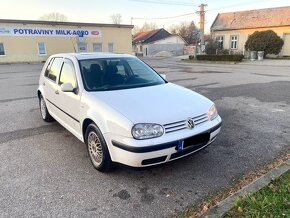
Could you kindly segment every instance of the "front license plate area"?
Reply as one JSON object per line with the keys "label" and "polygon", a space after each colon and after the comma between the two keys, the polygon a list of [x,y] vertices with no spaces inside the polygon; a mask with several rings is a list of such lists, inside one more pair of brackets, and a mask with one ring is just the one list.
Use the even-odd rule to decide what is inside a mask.
{"label": "front license plate area", "polygon": [[180,140],[178,141],[178,145],[177,149],[178,151],[182,151],[183,149],[184,144],[184,140]]}
{"label": "front license plate area", "polygon": [[186,139],[184,140],[180,140],[178,141],[178,145],[176,149],[176,150],[181,151],[189,147],[196,146],[201,147],[199,146],[205,145],[207,144],[210,138],[210,134],[208,133],[203,133],[205,134],[200,134]]}

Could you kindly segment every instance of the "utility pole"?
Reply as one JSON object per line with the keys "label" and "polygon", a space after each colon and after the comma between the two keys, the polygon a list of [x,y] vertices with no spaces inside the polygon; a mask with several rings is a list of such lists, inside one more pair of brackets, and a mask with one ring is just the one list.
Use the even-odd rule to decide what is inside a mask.
{"label": "utility pole", "polygon": [[205,18],[205,6],[206,8],[207,4],[202,4],[198,7],[200,7],[200,11],[198,11],[198,12],[200,16],[200,41],[201,41],[200,43],[202,47],[204,44],[204,34]]}

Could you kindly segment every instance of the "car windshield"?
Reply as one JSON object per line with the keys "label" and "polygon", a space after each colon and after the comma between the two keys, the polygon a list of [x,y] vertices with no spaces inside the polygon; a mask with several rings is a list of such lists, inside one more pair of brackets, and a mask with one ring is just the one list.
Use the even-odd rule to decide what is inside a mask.
{"label": "car windshield", "polygon": [[80,60],[80,67],[85,88],[88,91],[105,91],[122,89],[137,88],[141,87],[158,85],[166,83],[158,74],[143,62],[137,58],[131,57],[125,57],[123,58],[98,58],[94,59]]}

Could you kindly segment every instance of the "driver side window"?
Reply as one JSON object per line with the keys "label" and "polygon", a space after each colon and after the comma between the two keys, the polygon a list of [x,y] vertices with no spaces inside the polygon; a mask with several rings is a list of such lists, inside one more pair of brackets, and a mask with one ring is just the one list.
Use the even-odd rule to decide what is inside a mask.
{"label": "driver side window", "polygon": [[77,87],[77,83],[76,79],[74,66],[72,62],[68,60],[65,60],[62,67],[59,81],[59,85],[63,84],[64,83],[69,83],[75,88]]}

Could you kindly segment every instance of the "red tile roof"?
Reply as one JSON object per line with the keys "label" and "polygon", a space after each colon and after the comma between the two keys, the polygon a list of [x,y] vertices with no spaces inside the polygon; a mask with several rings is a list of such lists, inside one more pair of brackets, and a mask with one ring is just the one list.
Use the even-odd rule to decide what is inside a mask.
{"label": "red tile roof", "polygon": [[211,31],[219,31],[226,30],[243,29],[256,28],[269,27],[290,26],[290,7],[280,7],[276,8],[271,8],[256,10],[245,11],[225,13],[218,14],[214,22],[211,27]]}
{"label": "red tile roof", "polygon": [[155,30],[151,30],[149,31],[136,33],[133,37],[133,43],[142,42],[148,39],[152,36],[154,35],[162,29],[157,29]]}

